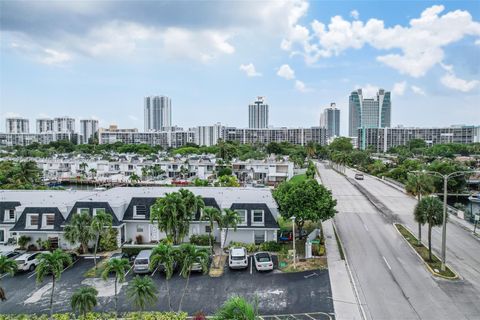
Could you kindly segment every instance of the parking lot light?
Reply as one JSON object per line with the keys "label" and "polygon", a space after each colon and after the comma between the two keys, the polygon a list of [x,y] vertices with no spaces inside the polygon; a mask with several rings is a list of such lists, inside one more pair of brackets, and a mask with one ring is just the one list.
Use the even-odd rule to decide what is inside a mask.
{"label": "parking lot light", "polygon": [[295,229],[295,216],[293,216],[291,217],[292,221],[293,237],[293,266],[295,270],[296,268],[296,251],[295,244],[296,240]]}

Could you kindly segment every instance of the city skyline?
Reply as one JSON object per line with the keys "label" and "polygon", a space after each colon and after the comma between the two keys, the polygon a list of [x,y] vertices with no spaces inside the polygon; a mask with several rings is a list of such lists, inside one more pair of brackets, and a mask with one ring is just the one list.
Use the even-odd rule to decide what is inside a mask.
{"label": "city skyline", "polygon": [[[126,1],[119,5],[79,2],[66,6],[59,3],[38,3],[29,8],[29,19],[22,18],[27,9],[23,3],[2,2],[1,7],[0,112],[2,127],[8,115],[35,118],[52,117],[67,114],[75,118],[95,118],[103,128],[114,122],[121,127],[143,127],[143,96],[161,94],[172,98],[172,124],[187,127],[212,124],[219,121],[226,125],[246,127],[249,120],[245,108],[255,96],[265,96],[271,108],[269,124],[275,127],[308,127],[317,125],[321,111],[334,100],[343,115],[341,121],[341,135],[348,135],[348,94],[361,87],[368,99],[381,87],[393,93],[392,125],[429,127],[480,123],[477,103],[480,99],[478,56],[480,52],[479,4],[474,2],[403,2],[375,3],[345,2],[291,2],[274,5],[270,2],[254,4],[258,10],[247,10],[242,2],[230,7],[223,5],[204,5],[196,11],[204,14],[201,20],[186,13],[180,18],[174,13],[187,12],[187,5],[180,3],[164,3],[164,21],[158,17],[157,4],[141,3],[132,11],[132,2]],[[84,17],[76,26],[68,24],[74,17]],[[268,20],[258,12],[277,17]],[[115,37],[108,37],[112,30],[118,31]]]}

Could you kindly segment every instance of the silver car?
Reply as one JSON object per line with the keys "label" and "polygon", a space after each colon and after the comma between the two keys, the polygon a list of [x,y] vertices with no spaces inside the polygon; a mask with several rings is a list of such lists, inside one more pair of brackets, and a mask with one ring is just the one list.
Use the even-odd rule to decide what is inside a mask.
{"label": "silver car", "polygon": [[152,250],[141,250],[137,256],[134,261],[133,271],[138,274],[142,274],[151,272],[150,271],[150,259],[152,252]]}
{"label": "silver car", "polygon": [[271,255],[267,252],[259,252],[254,254],[254,261],[255,267],[257,271],[270,271],[274,269],[273,261]]}
{"label": "silver car", "polygon": [[232,269],[241,269],[248,268],[248,259],[247,250],[243,247],[234,247],[229,250],[229,267]]}

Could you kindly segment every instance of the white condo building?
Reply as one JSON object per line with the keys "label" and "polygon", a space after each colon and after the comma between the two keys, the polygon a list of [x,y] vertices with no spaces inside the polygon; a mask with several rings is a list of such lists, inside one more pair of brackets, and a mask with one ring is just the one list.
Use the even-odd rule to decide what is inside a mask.
{"label": "white condo building", "polygon": [[269,120],[269,106],[265,102],[265,97],[257,97],[257,99],[254,103],[249,105],[249,128],[258,129],[268,128]]}
{"label": "white condo building", "polygon": [[81,119],[80,122],[80,135],[81,133],[83,143],[89,143],[98,131],[99,126],[98,125],[98,120],[92,119]]}
{"label": "white condo building", "polygon": [[145,132],[152,131],[161,131],[172,126],[172,121],[171,98],[164,96],[148,96],[144,98],[144,126]]}
{"label": "white condo building", "polygon": [[49,118],[41,118],[36,120],[36,133],[53,132],[54,130],[54,120]]}
{"label": "white condo building", "polygon": [[195,144],[202,146],[209,146],[216,145],[219,139],[223,139],[223,135],[224,127],[219,123],[211,126],[199,126],[194,128],[193,130],[195,133]]}
{"label": "white condo building", "polygon": [[74,133],[75,131],[75,120],[76,119],[65,116],[66,117],[58,117],[54,118],[54,132],[69,133]]}
{"label": "white condo building", "polygon": [[5,121],[6,127],[6,133],[29,133],[29,120],[25,118],[17,117],[13,117],[9,118],[6,118],[6,123]]}

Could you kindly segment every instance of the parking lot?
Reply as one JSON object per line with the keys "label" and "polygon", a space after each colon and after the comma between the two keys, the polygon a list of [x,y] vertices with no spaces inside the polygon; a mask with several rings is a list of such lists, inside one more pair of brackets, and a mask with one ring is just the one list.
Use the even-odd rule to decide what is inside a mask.
{"label": "parking lot", "polygon": [[[258,302],[259,310],[265,319],[333,319],[333,306],[328,271],[320,270],[297,273],[283,273],[276,270],[272,272],[257,272],[254,267],[243,270],[231,270],[226,268],[222,277],[212,278],[207,275],[192,273],[188,290],[183,303],[183,310],[192,313],[202,311],[207,314],[211,314],[226,300],[231,296],[238,295],[245,297],[249,300]],[[5,276],[0,280],[7,293],[8,300],[0,305],[1,313],[33,313],[48,312],[51,281],[47,277],[44,282],[37,285],[34,272],[17,273],[14,277]],[[96,278],[86,278],[82,275],[94,265],[91,259],[81,258],[75,264],[64,271],[56,286],[54,300],[54,312],[70,312],[70,297],[76,289],[83,285],[94,286],[99,292],[99,302],[98,311],[113,311],[114,282],[113,278],[108,281]],[[167,301],[167,293],[164,275],[160,272],[156,272],[153,276],[148,274],[155,281],[158,291],[158,302],[148,309],[163,311],[168,310]],[[170,286],[172,305],[176,310],[185,283],[184,279],[176,274],[170,281]],[[134,311],[125,294],[125,288],[128,283],[135,275],[130,271],[127,275],[125,282],[119,286],[119,304],[121,311]],[[279,315],[274,318],[267,315]]]}

